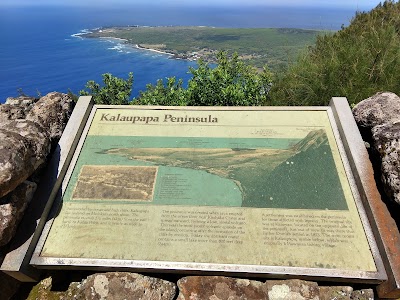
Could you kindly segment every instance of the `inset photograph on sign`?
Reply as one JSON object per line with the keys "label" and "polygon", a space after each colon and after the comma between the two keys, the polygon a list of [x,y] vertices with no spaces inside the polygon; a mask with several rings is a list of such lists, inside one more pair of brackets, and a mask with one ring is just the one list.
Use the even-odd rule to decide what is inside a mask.
{"label": "inset photograph on sign", "polygon": [[83,165],[81,170],[71,199],[90,200],[106,200],[117,201],[121,200],[144,201],[152,201],[155,182],[158,167],[145,166],[141,167],[137,166],[89,165]]}

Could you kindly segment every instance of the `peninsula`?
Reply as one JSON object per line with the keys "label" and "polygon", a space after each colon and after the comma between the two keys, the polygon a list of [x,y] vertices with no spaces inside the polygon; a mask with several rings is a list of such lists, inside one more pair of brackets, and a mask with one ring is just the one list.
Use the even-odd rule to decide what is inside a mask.
{"label": "peninsula", "polygon": [[230,53],[237,52],[240,58],[261,69],[266,63],[273,71],[286,66],[288,62],[293,61],[302,50],[315,42],[317,36],[322,31],[290,28],[220,28],[200,26],[193,27],[171,26],[162,26],[152,27],[135,25],[122,27],[104,27],[93,30],[79,36],[87,38],[109,38],[118,39],[123,43],[127,43],[137,48],[169,54],[172,58],[194,60],[200,59],[212,63],[216,62],[216,54],[223,49]]}

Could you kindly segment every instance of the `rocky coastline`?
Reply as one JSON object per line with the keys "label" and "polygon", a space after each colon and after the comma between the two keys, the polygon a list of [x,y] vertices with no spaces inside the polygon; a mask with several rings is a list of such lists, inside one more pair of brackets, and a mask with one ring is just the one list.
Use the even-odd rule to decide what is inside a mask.
{"label": "rocky coastline", "polygon": [[[198,51],[188,52],[181,53],[175,50],[169,49],[165,49],[165,44],[150,44],[136,43],[127,39],[115,37],[111,35],[109,36],[101,34],[104,32],[113,32],[113,29],[107,28],[99,28],[89,32],[84,32],[77,35],[82,38],[98,38],[112,40],[116,40],[121,42],[132,46],[137,49],[167,55],[172,59],[179,59],[193,61],[197,61],[199,58],[207,62],[214,63],[217,61],[214,57],[210,57],[210,55],[205,55],[205,52],[217,52],[210,49],[203,49]],[[130,26],[133,27],[141,27],[139,26]]]}

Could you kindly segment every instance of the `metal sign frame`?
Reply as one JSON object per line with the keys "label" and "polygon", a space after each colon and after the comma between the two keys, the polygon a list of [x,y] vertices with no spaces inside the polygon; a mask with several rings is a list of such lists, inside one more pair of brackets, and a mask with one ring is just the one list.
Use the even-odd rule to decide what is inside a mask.
{"label": "metal sign frame", "polygon": [[[258,111],[262,110],[275,111],[289,110],[298,111],[327,111],[346,173],[348,178],[358,211],[376,266],[377,272],[353,271],[322,268],[307,268],[291,266],[272,266],[237,264],[203,263],[190,262],[111,259],[74,258],[58,257],[45,257],[41,256],[42,249],[51,228],[62,197],[57,198],[48,219],[32,257],[30,264],[38,268],[53,269],[77,269],[81,268],[92,269],[115,270],[128,269],[145,272],[171,272],[199,274],[218,274],[242,276],[273,277],[291,277],[321,280],[327,280],[355,282],[380,283],[387,280],[385,268],[375,239],[376,235],[376,229],[375,220],[370,218],[368,197],[360,179],[364,174],[359,174],[359,161],[353,158],[356,154],[352,149],[352,145],[359,142],[361,138],[354,128],[354,119],[350,119],[348,115],[350,111],[346,98],[334,98],[329,107],[198,107],[166,107],[128,106],[124,107],[118,106],[94,106],[89,117],[83,120],[86,126],[82,133],[69,167],[62,183],[61,194],[64,193],[88,131],[97,109],[111,109],[158,110],[167,110],[178,111],[182,110],[193,111],[205,110],[212,111],[230,110],[235,111]],[[349,136],[348,127],[351,132]]]}

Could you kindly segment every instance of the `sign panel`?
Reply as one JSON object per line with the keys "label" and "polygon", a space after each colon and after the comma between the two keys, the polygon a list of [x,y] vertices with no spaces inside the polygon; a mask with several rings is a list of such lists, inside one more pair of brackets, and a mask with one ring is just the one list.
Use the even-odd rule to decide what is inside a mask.
{"label": "sign panel", "polygon": [[66,180],[59,211],[48,232],[43,235],[37,258],[33,260],[36,265],[57,261],[61,264],[82,265],[112,262],[118,266],[197,270],[230,271],[253,273],[284,273],[377,279],[380,260],[374,252],[375,245],[369,234],[368,224],[362,222],[352,181],[329,107],[311,110],[289,110],[206,108],[175,108],[101,107],[95,108],[86,133],[82,138],[80,153]]}

